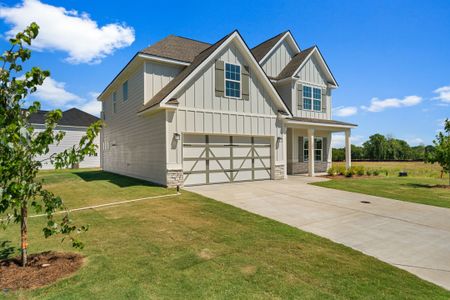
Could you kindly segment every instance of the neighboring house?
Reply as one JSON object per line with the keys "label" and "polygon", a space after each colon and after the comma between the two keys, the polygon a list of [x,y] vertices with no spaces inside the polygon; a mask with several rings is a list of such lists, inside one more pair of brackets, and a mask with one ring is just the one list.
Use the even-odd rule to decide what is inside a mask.
{"label": "neighboring house", "polygon": [[331,93],[338,85],[317,47],[301,50],[289,31],[279,34],[250,50],[237,30],[214,43],[210,44],[172,35],[138,52],[98,97],[102,104],[102,116],[107,124],[102,133],[102,166],[104,170],[143,179],[167,186],[204,184],[269,179],[284,179],[288,174],[324,172],[331,164],[331,153],[330,148],[332,132],[346,132],[347,164],[350,165],[350,130],[357,125],[331,120]]}
{"label": "neighboring house", "polygon": [[[58,123],[56,130],[65,132],[65,135],[59,144],[53,144],[49,146],[49,151],[46,155],[38,157],[38,160],[43,161],[42,165],[42,169],[50,169],[54,168],[49,159],[52,154],[61,152],[73,146],[78,144],[82,136],[85,135],[87,129],[90,125],[100,119],[76,108],[71,108],[71,109],[64,111],[62,117]],[[43,131],[45,127],[45,116],[48,111],[40,110],[30,116],[30,122],[35,129],[35,132]],[[77,167],[83,168],[100,167],[100,146],[97,151],[98,155],[85,157],[85,158]],[[98,146],[100,138],[98,136],[95,141]]]}

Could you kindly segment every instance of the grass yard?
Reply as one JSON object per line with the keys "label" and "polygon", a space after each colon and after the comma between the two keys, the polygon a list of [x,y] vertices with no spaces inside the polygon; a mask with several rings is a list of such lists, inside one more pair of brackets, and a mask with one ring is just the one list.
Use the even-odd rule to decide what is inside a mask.
{"label": "grass yard", "polygon": [[[356,166],[362,165],[367,169],[387,170],[389,176],[381,175],[368,178],[359,178],[356,176],[353,178],[339,178],[324,182],[314,183],[314,185],[342,190],[390,198],[399,200],[443,207],[450,208],[450,189],[436,188],[435,185],[444,185],[448,184],[448,175],[444,175],[443,179],[440,178],[440,169],[438,165],[432,165],[421,162],[356,162],[351,165]],[[408,177],[398,177],[398,171],[408,171]],[[333,164],[338,165],[345,164],[340,162]]]}
{"label": "grass yard", "polygon": [[[91,229],[81,237],[87,246],[80,252],[87,257],[87,264],[73,276],[46,287],[36,290],[2,293],[0,297],[10,298],[61,299],[104,299],[189,298],[227,299],[232,298],[249,299],[272,298],[339,299],[450,299],[450,292],[418,278],[411,274],[344,246],[288,226],[183,190],[181,196],[138,202],[112,207],[73,213],[79,224],[91,224]],[[42,177],[53,191],[59,191],[70,208],[144,196],[171,193],[175,191],[152,186],[141,181],[97,171],[83,171],[42,172]],[[43,218],[32,218],[30,222],[30,253],[48,250],[73,251],[68,244],[60,242],[58,238],[44,239],[40,231]],[[14,226],[0,233],[0,241],[9,240],[18,245],[18,227]]]}

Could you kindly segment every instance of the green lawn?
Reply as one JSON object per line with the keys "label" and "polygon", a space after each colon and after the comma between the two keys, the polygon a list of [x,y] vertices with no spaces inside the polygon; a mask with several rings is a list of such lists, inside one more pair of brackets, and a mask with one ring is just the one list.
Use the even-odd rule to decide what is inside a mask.
{"label": "green lawn", "polygon": [[[448,184],[448,177],[441,179],[439,169],[436,165],[431,165],[420,162],[360,162],[352,164],[355,166],[362,165],[367,169],[388,170],[388,176],[375,176],[368,178],[359,178],[356,176],[353,178],[339,178],[324,182],[313,183],[314,185],[342,190],[390,198],[405,201],[450,208],[450,189],[436,188],[435,185],[443,185]],[[400,170],[408,171],[409,177],[398,177],[397,175]]]}
{"label": "green lawn", "polygon": [[[75,275],[47,287],[31,291],[10,292],[2,295],[8,298],[65,299],[102,299],[195,298],[222,299],[236,298],[245,299],[275,298],[336,299],[450,299],[450,292],[418,278],[411,274],[344,246],[288,226],[183,190],[181,196],[138,202],[112,207],[73,213],[80,224],[91,223],[91,229],[81,237],[87,246],[81,251],[87,258],[87,264]],[[53,190],[65,195],[64,199],[69,207],[74,208],[81,204],[104,203],[109,200],[170,193],[175,191],[152,186],[136,180],[97,171],[42,172]],[[30,251],[57,250],[73,251],[67,243],[61,244],[59,238],[43,239],[39,228],[44,219],[34,217],[30,222]],[[18,246],[18,226],[0,232],[0,240],[10,240]],[[93,201],[89,192],[94,193]]]}

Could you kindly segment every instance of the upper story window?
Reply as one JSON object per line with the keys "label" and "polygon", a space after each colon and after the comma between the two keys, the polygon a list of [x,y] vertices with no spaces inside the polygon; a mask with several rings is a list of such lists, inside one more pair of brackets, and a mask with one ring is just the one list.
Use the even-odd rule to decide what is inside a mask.
{"label": "upper story window", "polygon": [[112,107],[113,113],[116,113],[117,111],[117,94],[118,93],[114,92],[112,94]]}
{"label": "upper story window", "polygon": [[240,98],[241,96],[241,67],[238,65],[231,64],[226,62],[225,67],[225,94],[227,97]]}
{"label": "upper story window", "polygon": [[302,108],[305,110],[309,110],[320,111],[322,110],[322,100],[321,89],[305,85],[303,87],[303,104]]}
{"label": "upper story window", "polygon": [[123,97],[123,101],[127,101],[128,99],[128,81],[125,81],[122,86]]}

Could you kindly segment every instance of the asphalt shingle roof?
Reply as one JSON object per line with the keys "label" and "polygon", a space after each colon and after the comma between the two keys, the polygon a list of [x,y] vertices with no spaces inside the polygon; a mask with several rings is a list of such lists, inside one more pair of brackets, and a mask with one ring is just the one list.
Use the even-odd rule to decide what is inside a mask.
{"label": "asphalt shingle roof", "polygon": [[139,111],[140,112],[144,111],[158,104],[170,94],[183,80],[187,77],[222,44],[233,32],[224,37],[214,44],[210,46],[203,51],[198,54],[193,60],[191,64],[183,69],[178,75],[167,84],[144,105]]}
{"label": "asphalt shingle roof", "polygon": [[[72,108],[63,112],[63,115],[61,119],[58,123],[58,125],[70,126],[74,126],[87,127],[98,120],[100,119],[76,108]],[[45,124],[45,115],[49,112],[44,110],[39,110],[39,111],[31,115],[29,119],[30,123],[35,124]]]}
{"label": "asphalt shingle roof", "polygon": [[339,125],[352,126],[357,126],[356,124],[348,123],[340,121],[334,120],[319,119],[300,117],[292,117],[286,119],[295,121],[304,122],[321,124]]}
{"label": "asphalt shingle roof", "polygon": [[296,54],[280,73],[277,77],[276,79],[279,80],[291,77],[295,75],[295,72],[313,50],[314,50],[315,46],[314,46],[300,52]]}
{"label": "asphalt shingle roof", "polygon": [[194,61],[195,57],[205,50],[211,46],[211,44],[190,39],[172,35],[170,35],[165,38],[150,46],[140,51],[140,53],[158,56],[159,57],[167,58],[190,63]]}
{"label": "asphalt shingle roof", "polygon": [[251,49],[251,51],[254,56],[258,62],[272,49],[275,45],[284,35],[287,31],[285,31],[263,42]]}

